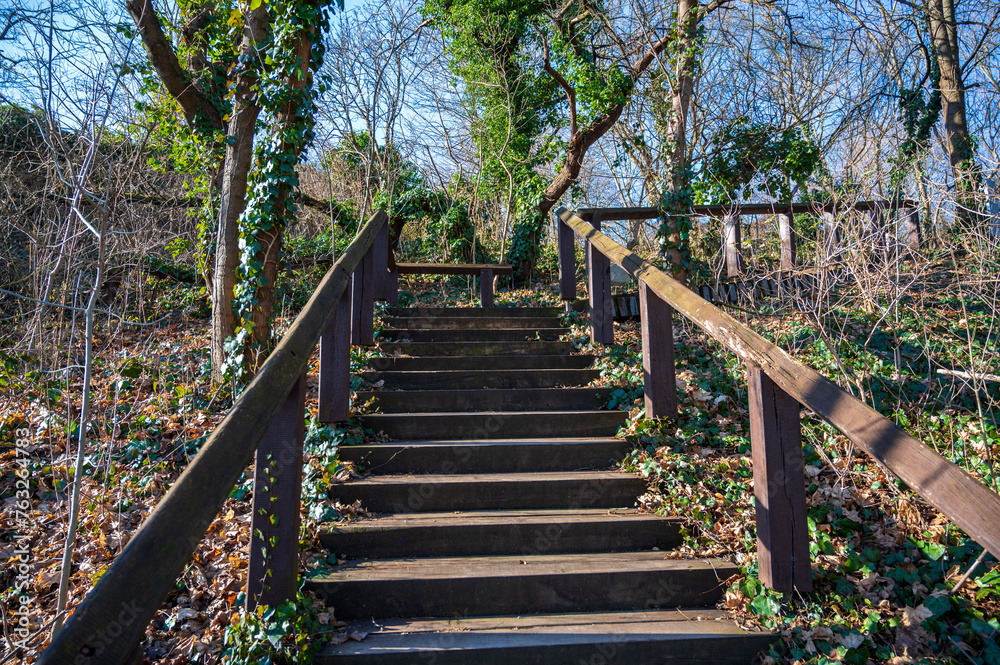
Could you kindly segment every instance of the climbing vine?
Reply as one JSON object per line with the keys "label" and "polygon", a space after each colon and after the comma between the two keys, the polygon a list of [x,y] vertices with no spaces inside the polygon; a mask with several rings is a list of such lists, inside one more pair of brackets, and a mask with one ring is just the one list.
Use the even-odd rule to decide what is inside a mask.
{"label": "climbing vine", "polygon": [[[902,190],[903,183],[913,168],[919,164],[929,149],[932,130],[942,112],[942,95],[940,87],[941,72],[937,51],[932,41],[928,50],[928,76],[930,87],[930,93],[925,101],[922,85],[911,88],[900,87],[898,104],[899,118],[905,133],[905,137],[898,150],[890,176],[890,190],[897,193]],[[929,20],[925,15],[925,22]]]}
{"label": "climbing vine", "polygon": [[[228,359],[224,370],[228,376],[241,381],[259,362],[270,346],[270,314],[283,232],[295,219],[295,205],[290,196],[299,183],[295,168],[301,155],[313,139],[315,97],[325,86],[313,86],[313,76],[323,62],[322,32],[328,25],[327,9],[320,2],[296,0],[268,0],[271,31],[268,40],[261,48],[259,61],[240,64],[259,67],[257,102],[261,109],[259,123],[269,128],[267,134],[255,144],[254,167],[249,175],[246,207],[240,218],[240,258],[233,304],[238,323],[234,336],[227,343]],[[251,8],[259,6],[262,0],[252,0]]]}
{"label": "climbing vine", "polygon": [[728,203],[755,199],[770,199],[780,202],[791,202],[797,189],[804,194],[809,179],[824,172],[821,151],[806,128],[794,127],[782,129],[768,124],[752,122],[748,117],[740,117],[728,123],[714,135],[710,143],[710,158],[694,184],[694,197],[697,203]]}
{"label": "climbing vine", "polygon": [[398,195],[392,196],[384,189],[375,197],[378,205],[386,209],[392,219],[408,222],[426,222],[431,243],[426,249],[439,253],[446,261],[457,257],[466,262],[487,262],[491,260],[487,252],[475,238],[475,227],[469,214],[467,205],[446,192],[432,190],[423,184],[411,187]]}
{"label": "climbing vine", "polygon": [[669,259],[667,268],[679,280],[684,281],[693,264],[690,239],[694,228],[691,208],[694,204],[693,171],[681,143],[686,119],[679,119],[677,115],[684,112],[682,108],[674,108],[671,90],[681,87],[685,80],[693,80],[700,71],[706,35],[700,10],[696,7],[683,20],[675,13],[671,44],[665,54],[666,64],[653,75],[651,88],[657,131],[664,140],[664,148],[672,159],[657,205],[660,213],[657,238],[661,254]]}

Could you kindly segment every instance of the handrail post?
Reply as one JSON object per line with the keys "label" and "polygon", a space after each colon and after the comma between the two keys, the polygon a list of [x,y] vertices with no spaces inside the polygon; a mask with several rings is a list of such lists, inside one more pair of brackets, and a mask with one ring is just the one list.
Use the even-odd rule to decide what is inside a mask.
{"label": "handrail post", "polygon": [[807,591],[812,589],[812,583],[805,493],[804,466],[801,440],[799,403],[775,384],[763,369],[753,364],[747,365],[753,474],[758,542],[758,560],[759,578],[766,588],[781,591]]}
{"label": "handrail post", "polygon": [[824,267],[828,266],[838,256],[841,241],[839,224],[837,218],[837,211],[835,207],[833,210],[824,210],[822,213],[824,236],[823,240],[824,254],[823,261]]}
{"label": "handrail post", "polygon": [[293,385],[291,391],[260,442],[255,455],[250,547],[247,586],[247,607],[252,610],[259,605],[277,606],[295,597],[297,587],[299,520],[300,511],[304,432],[304,402],[306,390],[306,375],[305,371]]}
{"label": "handrail post", "polygon": [[352,344],[370,346],[374,344],[374,302],[376,285],[375,276],[374,243],[362,259],[352,275],[352,313],[351,340]]}
{"label": "handrail post", "polygon": [[323,423],[343,422],[349,418],[351,324],[352,320],[351,301],[351,294],[345,290],[320,340],[319,353],[318,420]]}
{"label": "handrail post", "polygon": [[561,300],[575,300],[577,296],[575,259],[575,235],[572,229],[567,225],[556,214],[558,234],[558,256],[560,295]]}
{"label": "handrail post", "polygon": [[645,400],[645,413],[647,418],[664,418],[677,419],[677,401],[672,320],[673,309],[650,289],[645,282],[640,281],[639,288],[641,327],[643,373]]}
{"label": "handrail post", "polygon": [[[593,343],[610,344],[614,342],[613,321],[613,304],[611,295],[610,260],[601,253],[592,243],[588,242],[588,287],[590,308],[591,338]],[[601,230],[600,215],[592,214],[590,222],[595,229]]]}
{"label": "handrail post", "polygon": [[493,274],[493,270],[488,268],[480,270],[480,304],[482,308],[494,308]]}
{"label": "handrail post", "polygon": [[728,212],[723,219],[723,227],[725,260],[727,268],[727,277],[731,279],[739,278],[742,268],[741,243],[741,227],[739,214],[735,212]]}
{"label": "handrail post", "polygon": [[920,223],[919,207],[915,206],[907,212],[904,224],[904,235],[906,244],[909,250],[914,251],[918,251],[923,243],[922,230]]}
{"label": "handrail post", "polygon": [[372,246],[374,261],[373,269],[375,278],[375,286],[374,299],[386,302],[393,306],[398,305],[398,277],[389,261],[390,250],[389,241],[389,225],[387,220],[378,233]]}
{"label": "handrail post", "polygon": [[779,267],[782,274],[794,271],[796,267],[797,243],[797,236],[794,224],[794,214],[790,206],[787,211],[778,215],[779,233],[781,244],[780,264]]}

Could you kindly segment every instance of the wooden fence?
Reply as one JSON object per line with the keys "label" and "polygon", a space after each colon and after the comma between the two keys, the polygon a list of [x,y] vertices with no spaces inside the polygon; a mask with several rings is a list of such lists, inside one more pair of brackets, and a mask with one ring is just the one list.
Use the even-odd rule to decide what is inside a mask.
{"label": "wooden fence", "polygon": [[[722,250],[727,276],[731,279],[741,276],[743,268],[741,215],[771,215],[777,217],[781,247],[779,268],[782,273],[794,271],[798,265],[798,233],[795,223],[796,215],[816,215],[822,219],[825,233],[820,243],[823,254],[828,257],[837,256],[842,242],[838,215],[847,210],[867,215],[869,220],[869,235],[878,247],[867,247],[889,256],[894,248],[888,238],[896,234],[888,228],[886,218],[897,211],[904,211],[902,239],[906,249],[915,250],[920,247],[923,237],[917,203],[909,200],[861,201],[850,203],[825,203],[704,205],[692,206],[691,213],[696,216],[721,220],[723,244]],[[581,208],[577,213],[581,218],[587,219],[599,230],[603,221],[615,221],[656,219],[662,214],[658,208]]]}
{"label": "wooden fence", "polygon": [[572,211],[558,209],[560,294],[563,299],[576,300],[574,242],[577,234],[586,242],[592,340],[597,343],[613,342],[611,326],[610,265],[612,261],[638,280],[646,414],[651,417],[676,417],[677,402],[672,333],[672,315],[675,310],[743,360],[747,365],[751,439],[758,538],[759,578],[769,588],[785,591],[811,589],[811,574],[800,427],[800,406],[805,406],[834,426],[859,447],[886,467],[994,555],[1000,556],[1000,495],[811,368],[798,361],[646,261],[601,233],[595,226]]}

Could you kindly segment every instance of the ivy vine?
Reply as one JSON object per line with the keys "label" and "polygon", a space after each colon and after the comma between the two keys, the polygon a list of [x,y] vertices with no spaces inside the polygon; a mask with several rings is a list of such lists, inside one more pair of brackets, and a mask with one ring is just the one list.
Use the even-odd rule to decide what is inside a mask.
{"label": "ivy vine", "polygon": [[[264,273],[268,250],[278,249],[276,260],[280,260],[280,245],[284,230],[294,222],[296,208],[291,195],[299,183],[295,168],[301,155],[313,139],[315,98],[325,87],[312,85],[312,78],[321,65],[323,53],[322,32],[328,25],[327,9],[320,2],[296,0],[269,0],[267,7],[271,28],[268,40],[261,46],[258,59],[240,65],[258,67],[257,102],[261,109],[258,123],[266,128],[267,134],[255,144],[254,167],[249,174],[246,207],[239,221],[240,264],[238,270],[233,304],[238,323],[234,336],[227,342],[228,359],[224,368],[225,375],[241,382],[267,351],[271,340],[255,329],[260,323],[254,321],[254,312],[273,289]],[[299,52],[303,39],[309,43],[308,62],[304,62]],[[253,0],[252,5],[259,5],[262,0]]]}

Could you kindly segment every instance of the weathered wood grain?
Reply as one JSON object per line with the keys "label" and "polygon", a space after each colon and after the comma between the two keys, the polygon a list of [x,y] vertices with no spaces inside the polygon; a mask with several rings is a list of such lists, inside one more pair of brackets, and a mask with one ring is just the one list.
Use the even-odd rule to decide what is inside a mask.
{"label": "weathered wood grain", "polygon": [[794,214],[791,210],[777,216],[778,221],[780,242],[781,246],[780,253],[780,270],[783,272],[789,272],[794,270],[797,264],[797,235],[794,223]]}
{"label": "weathered wood grain", "polygon": [[742,270],[741,239],[741,226],[739,214],[728,214],[723,217],[724,252],[727,269],[727,276],[730,278],[738,278]]}
{"label": "weathered wood grain", "polygon": [[781,591],[807,591],[812,589],[811,572],[799,403],[775,385],[763,370],[752,364],[748,366],[748,386],[756,519],[758,542],[759,579],[769,588]]}
{"label": "weathered wood grain", "polygon": [[320,362],[318,382],[318,418],[321,423],[345,422],[349,416],[350,380],[351,299],[350,294],[346,293],[340,299],[321,339],[319,348]]}
{"label": "weathered wood grain", "polygon": [[573,300],[577,299],[575,252],[575,235],[572,229],[560,221],[557,222],[558,234],[559,272],[560,296],[561,300]]}
{"label": "weathered wood grain", "polygon": [[645,413],[648,418],[668,418],[675,419],[677,415],[677,401],[672,320],[672,310],[670,306],[651,291],[647,284],[640,282],[639,293],[640,306]]}
{"label": "weathered wood grain", "polygon": [[496,275],[509,276],[513,274],[512,266],[492,264],[435,264],[413,263],[395,263],[398,274],[458,275],[479,275],[483,269],[492,269]]}
{"label": "weathered wood grain", "polygon": [[248,609],[255,609],[258,605],[277,606],[295,597],[298,584],[298,542],[300,517],[306,375],[304,371],[285,400],[257,448],[255,456],[251,530],[246,593]]}
{"label": "weathered wood grain", "polygon": [[[593,343],[608,344],[613,343],[614,339],[613,326],[613,304],[611,294],[610,261],[599,251],[588,244],[588,287],[590,311],[591,338]],[[600,215],[594,214],[591,221],[595,228],[600,228]]]}

